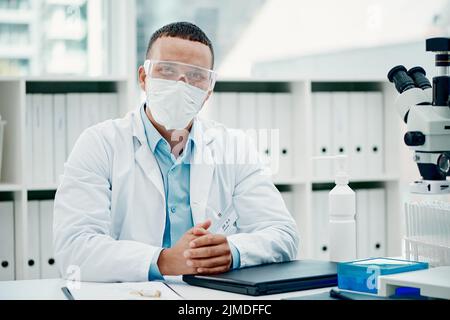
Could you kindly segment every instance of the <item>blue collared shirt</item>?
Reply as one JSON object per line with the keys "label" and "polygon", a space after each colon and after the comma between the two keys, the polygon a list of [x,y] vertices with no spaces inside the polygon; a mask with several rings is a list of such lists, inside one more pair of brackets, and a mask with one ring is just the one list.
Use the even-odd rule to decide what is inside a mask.
{"label": "blue collared shirt", "polygon": [[[145,112],[145,104],[141,108],[141,117],[143,121],[148,145],[155,157],[159,166],[163,181],[166,200],[166,221],[163,239],[163,247],[155,256],[151,262],[149,272],[149,280],[162,280],[163,278],[157,265],[157,261],[160,253],[164,248],[169,248],[179,240],[187,230],[193,227],[193,221],[190,203],[190,160],[195,144],[192,133],[195,129],[195,122],[182,152],[178,158],[173,155],[169,144],[155,128],[148,118]],[[230,243],[230,247],[232,252],[233,268],[239,268],[240,264],[240,258],[238,249]]]}

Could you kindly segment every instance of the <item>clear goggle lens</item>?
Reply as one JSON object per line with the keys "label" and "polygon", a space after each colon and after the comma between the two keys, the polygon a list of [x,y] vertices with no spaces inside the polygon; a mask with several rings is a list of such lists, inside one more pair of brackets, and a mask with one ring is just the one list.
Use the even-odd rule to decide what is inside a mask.
{"label": "clear goggle lens", "polygon": [[196,66],[179,62],[154,60],[146,60],[144,64],[146,75],[152,78],[177,81],[181,81],[183,80],[189,84],[205,91],[212,91],[214,87],[216,79],[216,73],[212,70],[211,70]]}

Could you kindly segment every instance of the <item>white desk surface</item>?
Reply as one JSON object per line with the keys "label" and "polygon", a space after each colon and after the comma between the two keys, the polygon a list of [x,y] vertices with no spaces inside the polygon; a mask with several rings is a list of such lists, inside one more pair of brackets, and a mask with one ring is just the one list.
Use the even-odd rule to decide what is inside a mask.
{"label": "white desk surface", "polygon": [[[0,300],[67,300],[61,290],[62,287],[66,286],[66,281],[62,279],[49,279],[47,280],[34,280],[14,281],[0,282]],[[268,295],[255,297],[247,295],[238,294],[192,286],[183,282],[180,277],[166,277],[166,283],[183,298],[189,300],[256,300],[260,299],[267,300],[278,300],[283,298],[304,296],[327,292],[332,288],[326,288],[301,291],[272,295]]]}

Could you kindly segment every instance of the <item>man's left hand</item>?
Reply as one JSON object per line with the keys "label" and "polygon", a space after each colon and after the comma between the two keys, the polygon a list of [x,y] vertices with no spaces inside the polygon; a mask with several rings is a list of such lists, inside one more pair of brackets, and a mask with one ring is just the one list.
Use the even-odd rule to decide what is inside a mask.
{"label": "man's left hand", "polygon": [[193,240],[189,243],[191,249],[185,250],[184,255],[187,260],[188,267],[189,266],[197,268],[197,272],[203,274],[216,274],[226,272],[231,268],[232,262],[232,257],[231,250],[226,237],[223,235],[209,233]]}

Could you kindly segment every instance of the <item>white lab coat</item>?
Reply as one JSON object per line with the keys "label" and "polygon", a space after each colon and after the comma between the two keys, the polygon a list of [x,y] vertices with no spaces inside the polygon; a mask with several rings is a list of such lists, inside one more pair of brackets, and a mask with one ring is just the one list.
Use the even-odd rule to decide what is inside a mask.
{"label": "white lab coat", "polygon": [[[165,192],[159,167],[153,154],[148,146],[140,113],[138,108],[121,119],[107,121],[85,130],[78,140],[65,166],[64,174],[56,194],[54,213],[54,243],[55,257],[63,277],[78,277],[84,281],[112,282],[119,281],[147,281],[150,264],[155,254],[162,244],[166,216],[165,211]],[[211,209],[232,212],[238,217],[235,225],[226,232],[228,241],[235,245],[240,254],[241,267],[295,259],[299,242],[296,226],[270,176],[264,173],[265,168],[260,161],[251,163],[244,159],[257,158],[255,147],[241,131],[228,129],[212,121],[195,118],[194,141],[201,141],[194,149],[194,162],[191,166],[190,177],[190,200],[194,224],[202,222],[209,216]],[[246,141],[237,152],[237,163],[225,165],[222,160],[231,154],[224,147],[232,141]]]}

